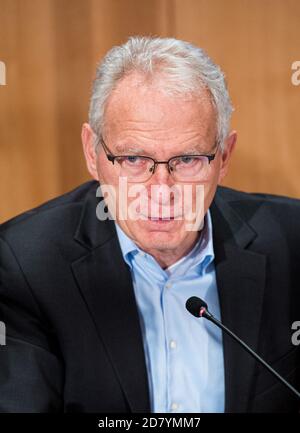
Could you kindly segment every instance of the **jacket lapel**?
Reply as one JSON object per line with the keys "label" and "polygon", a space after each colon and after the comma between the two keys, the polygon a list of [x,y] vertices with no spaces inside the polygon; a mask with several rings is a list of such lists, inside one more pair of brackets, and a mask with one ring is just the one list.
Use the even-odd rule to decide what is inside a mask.
{"label": "jacket lapel", "polygon": [[88,196],[75,237],[77,241],[86,246],[90,250],[87,254],[72,264],[73,272],[85,301],[96,326],[99,338],[106,349],[131,410],[135,412],[149,412],[150,408],[147,375],[143,347],[143,343],[136,303],[129,269],[123,259],[113,222],[108,220],[104,222],[97,220],[95,212],[97,203],[94,187]]}
{"label": "jacket lapel", "polygon": [[[265,282],[265,271],[266,259],[264,255],[247,250],[247,246],[254,241],[256,234],[253,230],[218,193],[211,208],[214,234],[214,245],[216,272],[219,295],[222,322],[248,344],[253,350],[257,351]],[[223,341],[225,372],[225,412],[247,412],[256,361],[240,346],[223,332]]]}

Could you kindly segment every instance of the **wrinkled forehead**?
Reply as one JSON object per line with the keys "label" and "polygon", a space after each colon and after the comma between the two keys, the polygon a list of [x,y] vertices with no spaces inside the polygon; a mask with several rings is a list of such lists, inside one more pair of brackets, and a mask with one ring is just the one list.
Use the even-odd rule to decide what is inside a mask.
{"label": "wrinkled forehead", "polygon": [[137,128],[148,132],[152,130],[158,131],[161,127],[162,131],[173,130],[173,131],[198,127],[215,131],[216,127],[216,113],[210,93],[206,88],[202,87],[196,92],[178,92],[170,93],[164,89],[164,77],[159,77],[155,80],[148,80],[143,77],[133,75],[129,75],[121,80],[111,94],[107,102],[104,117],[104,131],[109,134],[116,132],[121,129]]}

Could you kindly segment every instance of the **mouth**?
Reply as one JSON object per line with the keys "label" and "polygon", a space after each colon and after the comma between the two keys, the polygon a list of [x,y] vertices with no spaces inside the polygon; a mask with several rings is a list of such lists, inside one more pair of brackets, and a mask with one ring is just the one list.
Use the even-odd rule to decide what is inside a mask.
{"label": "mouth", "polygon": [[162,217],[150,216],[146,218],[148,219],[146,220],[153,222],[159,222],[164,223],[168,222],[177,221],[182,218],[174,216],[164,217]]}

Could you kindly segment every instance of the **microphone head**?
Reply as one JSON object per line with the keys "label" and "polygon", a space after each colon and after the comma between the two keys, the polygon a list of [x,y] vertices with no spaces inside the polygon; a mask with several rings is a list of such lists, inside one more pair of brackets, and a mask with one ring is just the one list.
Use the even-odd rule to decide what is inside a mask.
{"label": "microphone head", "polygon": [[193,315],[198,318],[202,316],[200,312],[201,308],[203,308],[208,311],[208,307],[206,303],[201,299],[199,297],[193,296],[194,297],[190,297],[186,302],[186,309]]}

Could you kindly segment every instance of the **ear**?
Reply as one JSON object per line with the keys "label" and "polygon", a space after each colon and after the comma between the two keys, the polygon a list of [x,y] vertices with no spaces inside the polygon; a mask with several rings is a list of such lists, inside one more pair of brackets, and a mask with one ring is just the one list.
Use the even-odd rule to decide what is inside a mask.
{"label": "ear", "polygon": [[91,175],[95,180],[99,180],[97,169],[97,165],[96,162],[97,156],[94,145],[95,134],[92,129],[88,123],[84,123],[82,127],[81,138],[82,139],[83,149],[85,157],[88,170]]}
{"label": "ear", "polygon": [[219,176],[218,183],[220,183],[226,175],[228,171],[229,163],[233,150],[234,150],[237,138],[237,134],[236,131],[231,131],[229,135],[227,137],[224,142],[224,149],[221,155],[221,160]]}

